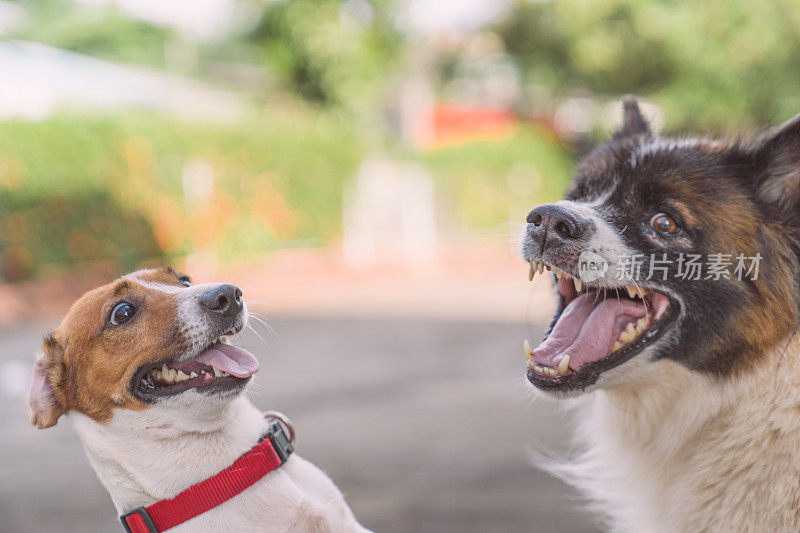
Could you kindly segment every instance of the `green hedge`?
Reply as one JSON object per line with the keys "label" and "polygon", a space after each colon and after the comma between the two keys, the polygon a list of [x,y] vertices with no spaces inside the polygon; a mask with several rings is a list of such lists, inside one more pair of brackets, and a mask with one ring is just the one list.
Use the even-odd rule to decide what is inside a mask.
{"label": "green hedge", "polygon": [[[338,118],[300,108],[289,108],[262,114],[243,123],[227,125],[192,124],[141,114],[107,117],[60,115],[42,122],[0,121],[0,277],[16,279],[87,262],[103,261],[123,272],[153,258],[167,261],[193,250],[207,251],[223,261],[246,258],[294,240],[322,244],[340,235],[343,191],[372,141],[358,136]],[[486,233],[511,220],[520,220],[533,204],[558,197],[566,187],[572,164],[569,154],[536,128],[524,127],[505,140],[476,142],[403,156],[419,160],[431,169],[447,218],[445,225]],[[187,197],[183,180],[185,168],[213,169],[214,196]]]}
{"label": "green hedge", "polygon": [[[49,267],[69,267],[84,261],[111,261],[124,270],[154,256],[166,260],[198,248],[226,258],[261,252],[286,239],[328,240],[339,232],[343,185],[352,175],[361,155],[360,144],[349,129],[334,118],[292,108],[235,125],[193,124],[140,114],[109,118],[61,115],[42,122],[8,121],[0,123],[0,255],[5,278],[25,277]],[[189,202],[184,195],[183,172],[194,161],[213,170],[214,195]]]}

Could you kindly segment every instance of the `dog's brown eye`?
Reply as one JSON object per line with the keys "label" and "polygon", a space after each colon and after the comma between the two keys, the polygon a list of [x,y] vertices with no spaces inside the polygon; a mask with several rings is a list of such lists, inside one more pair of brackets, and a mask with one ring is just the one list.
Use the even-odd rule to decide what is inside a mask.
{"label": "dog's brown eye", "polygon": [[650,223],[653,228],[657,231],[664,234],[675,234],[679,229],[678,225],[672,218],[665,214],[660,213],[652,216]]}
{"label": "dog's brown eye", "polygon": [[119,325],[128,322],[134,315],[136,311],[134,306],[126,302],[123,302],[116,305],[112,311],[110,321],[112,325]]}

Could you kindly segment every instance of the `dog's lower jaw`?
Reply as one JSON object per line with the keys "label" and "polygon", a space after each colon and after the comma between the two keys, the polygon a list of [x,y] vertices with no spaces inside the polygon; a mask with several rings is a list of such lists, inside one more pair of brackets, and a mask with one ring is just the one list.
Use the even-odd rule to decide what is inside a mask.
{"label": "dog's lower jaw", "polygon": [[638,380],[634,385],[598,390],[572,401],[578,421],[578,439],[584,451],[572,461],[550,467],[554,472],[581,490],[593,503],[592,507],[604,514],[613,531],[675,532],[680,531],[800,531],[800,464],[797,460],[800,439],[800,343],[796,339],[781,359],[782,347],[765,356],[754,367],[723,380],[695,372],[667,359],[654,362],[650,380]]}
{"label": "dog's lower jaw", "polygon": [[[204,425],[197,417],[179,424],[175,420],[175,413],[190,411],[186,407],[172,411],[156,408],[143,411],[116,410],[112,419],[105,423],[98,423],[79,413],[70,414],[93,468],[110,495],[119,514],[172,497],[189,487],[223,470],[256,444],[269,425],[261,412],[243,395],[224,404],[219,413],[203,411],[208,418]],[[255,530],[277,533],[292,530],[295,523],[298,531],[314,530],[301,526],[306,521],[323,524],[321,531],[344,532],[367,532],[359,525],[337,488],[321,471],[294,453],[280,469],[266,476],[222,507],[215,508],[169,531],[247,532]]]}

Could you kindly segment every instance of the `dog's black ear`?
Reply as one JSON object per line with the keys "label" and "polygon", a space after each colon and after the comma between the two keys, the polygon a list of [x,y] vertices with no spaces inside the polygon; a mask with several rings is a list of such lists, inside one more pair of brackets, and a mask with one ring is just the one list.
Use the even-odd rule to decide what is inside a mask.
{"label": "dog's black ear", "polygon": [[756,163],[759,170],[757,175],[758,197],[769,209],[785,217],[799,221],[800,215],[800,116],[799,114],[782,125],[769,131],[759,139],[755,151]]}
{"label": "dog's black ear", "polygon": [[614,134],[614,138],[619,138],[636,135],[652,135],[651,128],[641,112],[637,100],[632,96],[627,96],[623,98],[623,123],[621,129]]}
{"label": "dog's black ear", "polygon": [[62,385],[64,379],[63,348],[52,332],[44,336],[43,353],[39,356],[34,364],[33,374],[28,401],[30,421],[39,428],[46,428],[55,425],[59,417],[68,410],[65,404]]}

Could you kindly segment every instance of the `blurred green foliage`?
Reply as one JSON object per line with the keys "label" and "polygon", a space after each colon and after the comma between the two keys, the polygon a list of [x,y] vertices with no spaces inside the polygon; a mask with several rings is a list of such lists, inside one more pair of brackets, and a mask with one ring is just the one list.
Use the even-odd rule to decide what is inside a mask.
{"label": "blurred green foliage", "polygon": [[[344,184],[350,179],[361,156],[361,145],[347,126],[334,117],[284,108],[242,124],[227,126],[189,124],[141,114],[107,118],[60,115],[39,123],[8,121],[0,123],[0,252],[6,277],[20,277],[54,265],[69,266],[85,261],[109,260],[127,268],[147,258],[160,257],[167,259],[195,250],[209,251],[224,261],[262,252],[287,239],[310,239],[321,243],[339,233]],[[213,178],[213,188],[204,189],[209,170]]]}
{"label": "blurred green foliage", "polygon": [[165,67],[165,46],[183,40],[177,32],[168,28],[154,25],[127,17],[112,5],[88,5],[78,2],[43,0],[16,0],[26,8],[28,21],[24,28],[15,37],[26,40],[40,42],[59,48],[114,61],[143,64],[161,68]]}
{"label": "blurred green foliage", "polygon": [[[518,66],[523,79],[517,110],[548,114],[564,97],[581,96],[602,104],[628,92],[650,99],[663,109],[668,129],[735,132],[774,123],[800,112],[800,10],[796,0],[711,0],[704,2],[653,0],[516,0],[505,19],[472,35],[409,38],[399,14],[407,4],[389,0],[236,0],[237,14],[246,14],[223,39],[197,43],[179,31],[127,18],[114,6],[52,0],[17,0],[27,9],[28,23],[11,35],[114,61],[147,65],[226,84],[231,89],[259,97],[250,118],[232,125],[190,124],[143,112],[97,117],[60,114],[42,122],[0,121],[0,257],[6,277],[19,277],[84,261],[107,260],[127,269],[154,255],[168,260],[195,250],[207,251],[224,260],[259,253],[289,240],[331,241],[340,233],[343,191],[365,153],[377,151],[422,161],[431,170],[450,225],[485,232],[523,216],[532,203],[557,199],[567,185],[575,156],[546,131],[524,124],[506,138],[414,151],[397,147],[388,131],[398,115],[396,90],[404,77],[424,71],[431,86],[445,87],[462,65],[497,65],[481,59],[481,53]],[[189,183],[210,173],[214,183],[211,195]],[[461,81],[462,95],[477,93]],[[478,71],[470,83],[493,73]]]}
{"label": "blurred green foliage", "polygon": [[511,220],[522,222],[533,201],[539,203],[557,200],[563,196],[569,183],[574,162],[572,154],[548,134],[534,126],[522,126],[510,138],[494,141],[478,141],[430,150],[421,155],[421,159],[434,175],[439,193],[445,204],[448,215],[447,223],[456,227],[484,231],[500,228]]}
{"label": "blurred green foliage", "polygon": [[709,0],[704,2],[652,0],[581,0],[542,2],[517,0],[513,13],[497,28],[508,51],[516,58],[529,83],[544,87],[552,97],[576,92],[615,98],[626,92],[650,97],[663,107],[669,127],[738,132],[745,128],[770,124],[800,113],[800,7],[796,0]]}
{"label": "blurred green foliage", "polygon": [[383,91],[397,67],[398,54],[401,48],[401,37],[392,21],[392,3],[385,0],[294,0],[267,3],[255,28],[238,37],[260,48],[262,61],[284,84],[302,97],[326,105],[340,106],[353,113],[374,112],[382,102]]}

